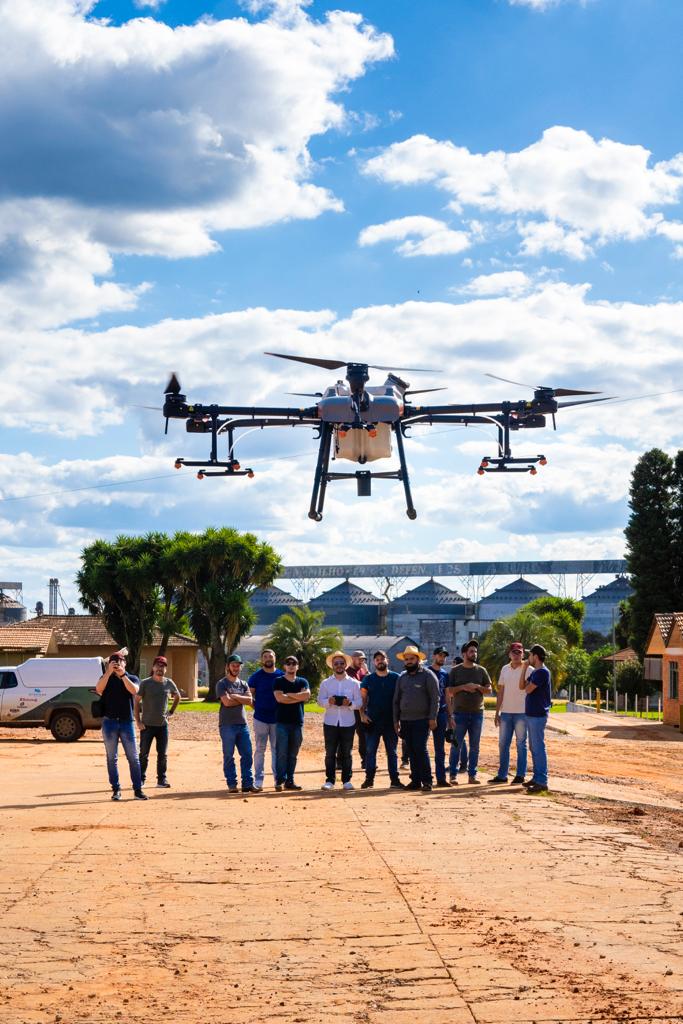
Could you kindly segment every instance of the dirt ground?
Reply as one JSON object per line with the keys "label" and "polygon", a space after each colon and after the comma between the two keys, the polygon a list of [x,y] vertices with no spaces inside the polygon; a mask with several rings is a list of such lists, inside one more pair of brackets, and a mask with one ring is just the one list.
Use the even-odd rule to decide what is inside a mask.
{"label": "dirt ground", "polygon": [[[170,758],[171,791],[149,788],[150,800],[111,803],[101,742],[95,733],[72,745],[57,745],[45,732],[0,731],[0,856],[0,1022],[10,1024],[56,1022],[220,1024],[267,1022],[402,1024],[521,1024],[527,1022],[683,1021],[683,743],[672,729],[587,715],[558,715],[549,739],[552,794],[531,798],[509,787],[460,786],[427,794],[389,791],[383,771],[373,791],[322,793],[320,718],[308,716],[299,774],[303,792],[275,794],[270,781],[261,796],[229,796],[222,778],[220,747],[214,715],[184,713],[174,719]],[[481,778],[495,772],[495,737],[492,722],[486,721]]]}

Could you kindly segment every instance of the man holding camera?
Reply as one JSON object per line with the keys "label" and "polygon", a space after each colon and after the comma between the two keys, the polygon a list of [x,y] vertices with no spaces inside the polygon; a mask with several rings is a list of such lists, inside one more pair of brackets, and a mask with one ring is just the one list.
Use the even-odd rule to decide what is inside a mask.
{"label": "man holding camera", "polygon": [[[156,741],[157,761],[157,788],[171,788],[167,778],[168,718],[173,715],[180,700],[180,694],[173,680],[166,676],[168,660],[160,654],[153,661],[151,676],[143,680],[135,697],[135,719],[140,732],[140,761],[142,780],[144,785],[152,742]],[[169,711],[169,699],[173,702]]]}
{"label": "man holding camera", "polygon": [[325,745],[325,763],[326,779],[322,790],[330,790],[334,788],[336,780],[336,766],[338,753],[341,761],[341,777],[344,790],[353,790],[352,778],[352,747],[356,725],[354,712],[362,707],[361,691],[358,682],[347,674],[347,670],[352,663],[351,658],[341,651],[335,651],[327,657],[326,664],[334,673],[321,682],[318,695],[318,702],[325,710],[323,721]]}
{"label": "man holding camera", "polygon": [[134,699],[138,692],[140,681],[138,677],[126,672],[126,648],[109,656],[105,671],[94,688],[100,696],[103,710],[102,727],[102,736],[106,752],[109,781],[112,788],[112,800],[119,801],[122,797],[118,768],[118,745],[120,740],[128,762],[135,799],[148,800],[142,789],[142,778],[133,719]]}

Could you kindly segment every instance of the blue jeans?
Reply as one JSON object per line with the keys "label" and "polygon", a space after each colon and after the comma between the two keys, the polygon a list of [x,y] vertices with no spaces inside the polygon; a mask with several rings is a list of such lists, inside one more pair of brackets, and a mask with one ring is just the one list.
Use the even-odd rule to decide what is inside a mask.
{"label": "blue jeans", "polygon": [[388,771],[391,781],[399,781],[397,752],[398,738],[392,720],[385,723],[373,723],[371,728],[366,732],[366,748],[365,765],[366,777],[373,781],[376,773],[377,753],[382,739],[386,755]]}
{"label": "blue jeans", "polygon": [[277,723],[276,730],[277,739],[276,746],[276,784],[281,785],[285,783],[294,783],[294,775],[299,751],[302,743],[303,733],[303,727],[296,723]]}
{"label": "blue jeans", "polygon": [[466,770],[467,766],[468,750],[466,741],[463,738],[462,745],[458,745],[454,729],[454,739],[450,746],[449,765],[449,776],[456,777],[458,770],[458,765],[462,770]]}
{"label": "blue jeans", "polygon": [[498,778],[507,779],[509,768],[511,742],[514,733],[516,743],[516,777],[525,777],[527,766],[527,735],[526,716],[522,713],[511,713],[501,712],[500,716],[499,735],[499,759]]}
{"label": "blue jeans", "polygon": [[276,724],[265,723],[253,718],[253,725],[255,750],[254,751],[254,784],[259,787],[263,787],[265,772],[265,755],[268,742],[270,743],[271,757],[271,767],[274,779],[277,773],[276,764]]}
{"label": "blue jeans", "polygon": [[548,783],[548,766],[545,742],[545,730],[548,720],[547,716],[536,717],[525,716],[530,749],[533,763],[533,772],[532,781],[546,787]]}
{"label": "blue jeans", "polygon": [[483,726],[483,711],[475,712],[464,712],[456,711],[454,716],[455,720],[455,733],[458,746],[459,748],[467,734],[469,741],[469,753],[467,771],[470,778],[476,777],[477,772],[481,734]]}
{"label": "blue jeans", "polygon": [[240,761],[241,783],[243,788],[248,788],[253,785],[252,762],[252,745],[248,727],[246,723],[219,725],[219,729],[223,751],[223,770],[228,787],[233,788],[237,787],[237,778],[234,755],[235,747],[239,753]]}
{"label": "blue jeans", "polygon": [[437,782],[446,782],[445,753],[445,735],[448,725],[448,714],[446,710],[438,710],[437,717],[437,727],[432,734],[433,739],[434,751],[435,773]]}
{"label": "blue jeans", "polygon": [[427,719],[413,721],[401,720],[400,725],[402,737],[406,740],[409,757],[411,784],[415,786],[428,785],[432,784],[431,764],[427,747],[429,732],[429,723]]}
{"label": "blue jeans", "polygon": [[133,721],[123,721],[105,716],[102,721],[102,736],[106,752],[108,774],[111,787],[115,791],[120,789],[120,783],[118,769],[118,744],[120,739],[128,762],[133,789],[137,792],[142,789],[142,778],[135,733]]}

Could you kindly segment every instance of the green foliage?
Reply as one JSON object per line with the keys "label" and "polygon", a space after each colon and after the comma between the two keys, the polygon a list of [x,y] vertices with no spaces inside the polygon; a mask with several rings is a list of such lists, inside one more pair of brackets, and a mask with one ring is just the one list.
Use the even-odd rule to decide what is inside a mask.
{"label": "green foliage", "polygon": [[503,665],[508,662],[508,650],[510,643],[514,640],[521,642],[526,649],[537,643],[545,647],[548,657],[546,663],[551,672],[554,688],[559,687],[564,679],[567,653],[567,640],[558,627],[546,617],[532,613],[526,605],[510,617],[494,622],[483,637],[480,647],[480,661],[487,669],[492,678],[497,679]]}
{"label": "green foliage", "polygon": [[621,664],[617,669],[616,681],[617,691],[631,696],[644,697],[652,695],[658,691],[658,687],[644,678],[643,665],[636,659]]}
{"label": "green foliage", "polygon": [[294,606],[276,620],[264,642],[264,647],[271,647],[274,651],[279,665],[288,654],[294,654],[299,660],[299,674],[308,680],[312,692],[316,692],[321,680],[331,673],[326,664],[326,658],[333,651],[342,647],[343,639],[342,633],[335,627],[324,627],[324,612],[312,611],[307,606]]}
{"label": "green foliage", "polygon": [[619,613],[615,622],[614,635],[616,644],[620,650],[629,646],[631,641],[632,627],[632,599],[628,598],[621,601],[619,607]]}
{"label": "green foliage", "polygon": [[627,545],[626,558],[634,591],[631,601],[630,622],[630,642],[640,657],[644,656],[647,639],[654,612],[674,611],[681,602],[681,590],[677,588],[677,565],[682,557],[679,550],[674,550],[675,538],[680,520],[678,513],[682,484],[683,459],[680,452],[675,464],[665,452],[655,448],[642,455],[632,473],[629,504],[631,513],[625,532]]}
{"label": "green foliage", "polygon": [[76,577],[81,602],[90,614],[102,616],[105,625],[117,645],[129,647],[128,666],[133,673],[138,673],[142,647],[151,642],[157,614],[158,587],[157,582],[157,534],[150,534],[144,537],[118,536],[114,542],[99,540],[88,546],[82,552],[82,565]]}
{"label": "green foliage", "polygon": [[615,653],[615,648],[610,644],[605,644],[590,656],[590,660],[587,685],[593,688],[604,688],[612,685],[614,670],[613,663],[608,661],[603,661],[604,657]]}
{"label": "green foliage", "polygon": [[595,630],[585,630],[583,636],[583,648],[588,654],[592,654],[598,649],[608,643],[608,637],[601,633]]}
{"label": "green foliage", "polygon": [[586,650],[576,647],[568,651],[566,663],[566,684],[580,687],[589,685],[589,677],[590,655]]}
{"label": "green foliage", "polygon": [[583,642],[583,636],[581,624],[585,611],[583,603],[570,598],[544,596],[533,600],[523,607],[527,610],[553,623],[564,637],[569,647],[581,646]]}

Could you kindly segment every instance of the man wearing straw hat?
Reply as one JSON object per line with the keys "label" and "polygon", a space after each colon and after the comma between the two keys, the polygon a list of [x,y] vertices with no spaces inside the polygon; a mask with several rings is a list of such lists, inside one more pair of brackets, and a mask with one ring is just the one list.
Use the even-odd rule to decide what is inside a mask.
{"label": "man wearing straw hat", "polygon": [[325,760],[326,780],[322,788],[329,791],[335,787],[337,756],[341,761],[341,777],[344,790],[353,790],[352,778],[352,749],[355,730],[355,712],[363,705],[358,682],[347,674],[347,670],[351,664],[351,658],[340,650],[331,653],[326,660],[327,666],[332,669],[332,675],[321,682],[318,695],[318,702],[325,710],[323,721],[325,745]]}
{"label": "man wearing straw hat", "polygon": [[411,780],[406,789],[427,792],[432,791],[432,776],[427,744],[430,730],[436,729],[439,700],[439,686],[436,678],[430,670],[421,665],[427,658],[416,646],[410,645],[395,656],[405,664],[405,670],[397,680],[393,703],[393,714],[396,731],[407,741]]}

